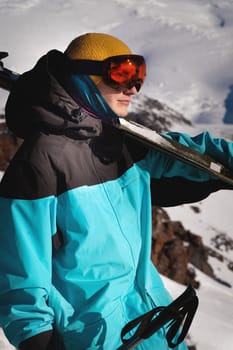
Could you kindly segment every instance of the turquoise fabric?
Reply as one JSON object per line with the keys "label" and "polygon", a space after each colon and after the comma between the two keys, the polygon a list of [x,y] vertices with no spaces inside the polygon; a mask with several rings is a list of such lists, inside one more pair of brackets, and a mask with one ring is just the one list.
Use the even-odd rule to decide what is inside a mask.
{"label": "turquoise fabric", "polygon": [[114,121],[118,120],[118,117],[114,111],[110,107],[101,94],[94,82],[90,78],[89,76],[85,75],[72,75],[69,79],[67,87],[71,93],[73,97],[77,102],[80,105],[91,115],[100,119],[108,120],[110,121]]}
{"label": "turquoise fabric", "polygon": [[[127,322],[154,307],[169,304],[171,299],[157,271],[150,260],[151,236],[151,212],[150,177],[159,178],[163,176],[181,175],[187,178],[203,181],[209,178],[207,174],[159,153],[150,151],[144,160],[135,164],[118,179],[91,186],[84,186],[67,191],[56,198],[52,196],[33,200],[24,200],[0,198],[0,220],[1,234],[0,257],[0,321],[10,341],[16,346],[25,339],[50,329],[55,325],[64,340],[67,350],[84,350],[91,349],[112,350],[120,346],[120,331]],[[211,154],[232,167],[233,144],[225,141],[214,140],[209,134],[205,133],[195,139],[181,134],[167,135],[202,151],[208,150]],[[164,335],[164,329],[160,329],[157,333],[140,345],[138,349],[150,350],[154,348],[161,350],[169,350]],[[64,243],[51,260],[52,252],[51,238],[56,233],[57,225],[63,233]],[[179,350],[187,349],[184,343],[175,349]]]}

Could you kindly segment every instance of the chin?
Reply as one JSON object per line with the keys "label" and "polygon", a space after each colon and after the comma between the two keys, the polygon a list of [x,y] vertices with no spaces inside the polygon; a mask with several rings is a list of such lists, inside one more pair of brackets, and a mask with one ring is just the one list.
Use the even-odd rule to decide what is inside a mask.
{"label": "chin", "polygon": [[121,111],[117,113],[116,113],[119,117],[123,118],[127,116],[128,114],[128,110],[126,111]]}

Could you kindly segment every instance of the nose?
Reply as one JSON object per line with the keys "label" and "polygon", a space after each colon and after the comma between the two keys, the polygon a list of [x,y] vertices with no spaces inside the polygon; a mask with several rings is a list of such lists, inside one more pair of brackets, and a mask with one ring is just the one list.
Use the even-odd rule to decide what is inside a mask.
{"label": "nose", "polygon": [[136,86],[132,86],[134,87],[129,88],[124,91],[124,94],[129,95],[133,95],[137,94],[138,90],[137,92]]}

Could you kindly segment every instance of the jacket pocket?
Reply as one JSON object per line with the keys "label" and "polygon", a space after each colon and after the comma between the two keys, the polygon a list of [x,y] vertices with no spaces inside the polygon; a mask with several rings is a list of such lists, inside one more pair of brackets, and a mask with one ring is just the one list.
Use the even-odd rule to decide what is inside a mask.
{"label": "jacket pocket", "polygon": [[121,302],[119,301],[111,313],[106,316],[102,315],[101,316],[101,312],[90,312],[85,314],[81,316],[74,322],[68,328],[63,334],[63,338],[65,345],[66,350],[76,350],[74,349],[83,350],[106,350],[115,349],[121,345],[121,341],[120,334],[122,329],[126,322],[123,315]]}

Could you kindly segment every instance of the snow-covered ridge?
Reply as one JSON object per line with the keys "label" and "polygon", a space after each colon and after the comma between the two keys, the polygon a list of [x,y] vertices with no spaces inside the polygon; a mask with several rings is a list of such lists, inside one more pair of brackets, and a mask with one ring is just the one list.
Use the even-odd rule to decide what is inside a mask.
{"label": "snow-covered ridge", "polygon": [[[183,114],[187,118],[193,121],[218,124],[223,122],[225,114],[233,109],[227,105],[226,101],[232,92],[233,76],[232,66],[233,50],[232,40],[233,26],[233,11],[232,0],[171,0],[114,0],[110,2],[105,0],[87,2],[70,0],[66,2],[58,0],[52,0],[46,4],[43,0],[8,1],[2,0],[0,4],[1,36],[1,50],[8,51],[10,55],[6,62],[11,69],[21,72],[27,70],[33,66],[39,57],[52,48],[64,50],[70,40],[82,33],[88,31],[102,31],[118,36],[127,42],[135,52],[143,54],[147,60],[148,68],[147,80],[142,90],[144,94],[163,102]],[[17,29],[12,37],[12,27]],[[1,93],[0,100],[4,100]],[[43,18],[43,26],[40,25]]]}
{"label": "snow-covered ridge", "polygon": [[176,126],[183,127],[192,127],[192,123],[183,115],[170,107],[164,103],[162,103],[156,99],[141,94],[134,97],[128,116],[128,118],[146,126],[158,132],[169,131],[173,130]]}

